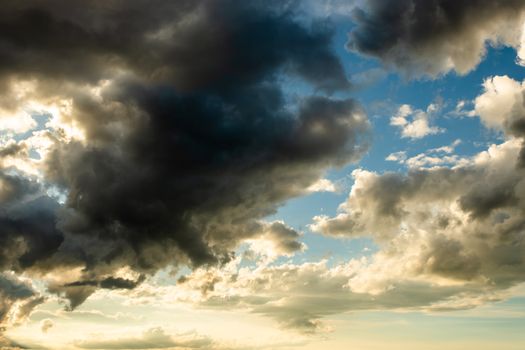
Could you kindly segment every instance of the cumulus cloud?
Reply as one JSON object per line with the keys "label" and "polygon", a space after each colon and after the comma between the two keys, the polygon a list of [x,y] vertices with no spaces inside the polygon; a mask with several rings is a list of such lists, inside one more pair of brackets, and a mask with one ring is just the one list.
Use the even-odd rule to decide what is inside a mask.
{"label": "cumulus cloud", "polygon": [[262,223],[261,232],[260,236],[253,240],[252,241],[252,250],[254,246],[254,241],[268,242],[271,246],[269,253],[271,255],[292,255],[298,251],[304,250],[306,248],[305,244],[299,241],[300,235],[298,232],[281,221],[277,221],[269,223]]}
{"label": "cumulus cloud", "polygon": [[[0,10],[1,69],[0,82],[9,97],[0,99],[1,110],[42,114],[45,120],[37,132],[30,123],[0,149],[0,223],[0,267],[43,278],[51,292],[68,298],[73,309],[98,289],[133,289],[148,275],[170,264],[202,265],[224,263],[232,259],[233,250],[245,239],[270,241],[275,251],[288,254],[303,248],[296,232],[281,223],[261,224],[261,220],[288,199],[308,192],[330,166],[341,166],[359,158],[366,149],[369,125],[363,109],[353,100],[327,97],[331,92],[344,91],[350,86],[342,66],[331,49],[332,28],[325,22],[308,23],[297,20],[295,2],[179,1],[175,2],[134,0],[125,2],[109,0],[86,5],[83,1],[25,1],[7,1]],[[318,92],[291,106],[278,78],[284,74],[307,82]]]}
{"label": "cumulus cloud", "polygon": [[507,76],[494,76],[486,79],[483,84],[483,93],[474,100],[474,112],[478,115],[485,126],[502,131],[509,135],[522,136],[520,126],[525,116],[525,101],[523,95],[525,88],[525,83],[517,81]]}
{"label": "cumulus cloud", "polygon": [[[327,235],[343,237],[372,236],[381,248],[374,258],[374,262],[367,268],[368,272],[349,283],[365,290],[387,288],[389,279],[427,278],[431,281],[469,286],[476,285],[480,294],[493,289],[505,290],[524,281],[523,268],[524,261],[523,226],[525,220],[523,194],[523,170],[517,166],[521,145],[521,140],[513,139],[499,145],[494,145],[474,158],[471,163],[452,168],[440,167],[412,170],[407,174],[389,173],[381,174],[360,170],[354,171],[355,184],[347,201],[341,205],[340,212],[336,217],[316,217],[312,228]],[[371,282],[368,276],[374,276]]]}
{"label": "cumulus cloud", "polygon": [[[485,80],[483,84],[484,89],[483,93],[474,100],[474,108],[473,112],[480,117],[481,121],[488,127],[503,132],[507,138],[517,138],[523,140],[525,137],[525,100],[524,96],[525,90],[525,82],[519,82],[506,76],[494,76]],[[525,167],[525,143],[520,153],[518,167]]]}
{"label": "cumulus cloud", "polygon": [[415,110],[409,105],[403,104],[405,105],[400,106],[397,112],[390,120],[390,125],[397,127],[401,130],[401,136],[404,138],[419,139],[429,135],[436,134],[443,131],[442,129],[430,125],[430,117],[438,110],[438,106],[434,104],[429,105],[426,111],[418,110],[420,109]]}
{"label": "cumulus cloud", "polygon": [[525,4],[519,0],[498,1],[486,0],[393,0],[389,1],[379,0],[371,0],[354,11],[355,28],[350,34],[348,48],[369,55],[380,58],[385,64],[396,68],[409,77],[424,75],[434,77],[453,70],[460,74],[466,74],[478,65],[485,54],[487,44],[494,45],[502,44],[518,48],[521,58],[521,30],[525,17]]}

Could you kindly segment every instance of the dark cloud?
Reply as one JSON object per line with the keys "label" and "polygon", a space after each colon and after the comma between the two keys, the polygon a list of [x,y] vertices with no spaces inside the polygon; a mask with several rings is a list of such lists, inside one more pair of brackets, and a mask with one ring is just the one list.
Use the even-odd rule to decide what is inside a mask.
{"label": "dark cloud", "polygon": [[34,0],[22,3],[8,0],[0,13],[0,31],[3,44],[2,66],[6,74],[30,75],[95,82],[109,77],[119,68],[128,69],[148,80],[168,82],[180,90],[203,88],[227,89],[241,83],[260,80],[265,73],[273,72],[280,64],[321,88],[330,90],[348,87],[348,82],[338,60],[330,51],[331,29],[322,23],[307,30],[292,19],[293,2],[261,1],[238,2],[228,0],[216,1],[178,1],[174,3],[158,0],[151,2],[134,0],[124,6],[119,0],[97,1],[87,11],[82,1],[72,1],[65,5],[60,1],[43,2]]}
{"label": "dark cloud", "polygon": [[7,174],[0,171],[0,225],[1,229],[0,240],[0,267],[5,270],[24,270],[49,256],[59,247],[63,240],[63,235],[56,227],[55,211],[59,205],[53,200],[43,195],[41,187],[36,181],[14,174]]}
{"label": "dark cloud", "polygon": [[[332,29],[329,24],[297,22],[293,2],[233,1],[96,1],[92,3],[33,0],[25,2],[7,1],[0,10],[0,79],[8,88],[15,82],[33,78],[36,86],[29,97],[69,106],[60,122],[80,128],[84,138],[70,139],[64,127],[51,127],[46,136],[53,143],[41,165],[44,178],[34,181],[6,175],[1,180],[10,184],[1,194],[7,210],[0,215],[0,241],[7,245],[2,258],[12,255],[4,268],[24,270],[42,276],[62,268],[81,272],[63,276],[49,284],[49,291],[65,296],[73,309],[99,288],[133,288],[144,278],[126,279],[114,274],[125,267],[142,276],[170,264],[186,263],[194,266],[227,262],[241,240],[261,236],[260,219],[274,212],[286,199],[303,194],[330,166],[340,166],[357,159],[366,148],[368,124],[363,111],[353,100],[328,98],[325,94],[349,88],[343,68],[331,50]],[[283,76],[304,80],[320,93],[295,103],[289,99],[282,85]],[[270,239],[288,253],[301,248],[296,232],[283,225],[272,224]],[[7,157],[19,152],[13,144],[1,152]]]}
{"label": "dark cloud", "polygon": [[[132,264],[143,270],[155,269],[174,257],[170,248],[175,246],[197,264],[208,263],[228,254],[238,241],[240,232],[250,235],[242,226],[269,214],[286,199],[300,194],[319,177],[325,166],[343,164],[359,154],[360,133],[366,131],[366,121],[353,101],[334,101],[320,97],[307,100],[295,117],[283,110],[277,88],[250,87],[235,96],[233,102],[205,95],[182,97],[167,87],[137,92],[149,120],[124,138],[104,147],[88,147],[78,144],[63,144],[52,153],[48,164],[49,177],[69,190],[67,209],[61,217],[60,227],[66,232],[99,238],[104,241],[117,241],[115,247],[124,251],[132,250],[137,259]],[[114,250],[99,258],[109,262],[123,255]],[[157,242],[165,247],[155,251],[155,258],[147,251]]]}
{"label": "dark cloud", "polygon": [[433,76],[453,70],[464,75],[478,64],[485,53],[486,41],[501,42],[515,47],[519,45],[519,34],[515,29],[521,27],[525,6],[521,0],[505,0],[501,1],[485,0],[373,0],[367,2],[365,7],[356,9],[353,14],[357,26],[350,34],[348,48],[380,59],[388,65],[392,65],[411,77],[423,74]]}
{"label": "dark cloud", "polygon": [[[0,274],[0,345],[2,345],[2,337],[1,333],[7,325],[15,324],[25,319],[36,306],[44,301],[42,297],[27,283],[19,280],[16,276],[9,274]],[[19,306],[15,313],[9,314],[11,309],[15,304]]]}
{"label": "dark cloud", "polygon": [[25,151],[25,147],[24,146],[18,143],[12,142],[4,146],[4,147],[0,148],[0,159],[2,159],[11,156],[15,156]]}
{"label": "dark cloud", "polygon": [[[90,280],[85,276],[80,280],[63,284],[55,282],[48,285],[48,290],[53,293],[55,293],[67,299],[69,303],[66,308],[68,310],[72,310],[83,303],[88,297],[98,289],[132,289],[139,285],[146,279],[146,275],[141,275],[135,280],[117,277],[105,277],[98,280]],[[96,274],[91,271],[90,276],[96,276]]]}
{"label": "dark cloud", "polygon": [[[41,259],[48,257],[62,242],[62,236],[55,227],[55,218],[53,214],[54,205],[42,197],[38,197],[39,186],[30,180],[14,175],[10,175],[0,171],[0,271],[10,270],[20,272],[27,268],[29,268]],[[36,293],[30,285],[18,280],[15,275],[0,273],[0,346],[14,346],[4,339],[2,334],[4,327],[14,324],[25,319],[34,307],[43,302],[42,298]],[[11,309],[14,305],[18,305],[15,315]]]}
{"label": "dark cloud", "polygon": [[99,281],[95,280],[89,280],[77,281],[68,283],[63,287],[98,287],[106,289],[133,289],[144,280],[144,276],[142,276],[136,280],[131,280],[122,278],[108,277],[104,279]]}
{"label": "dark cloud", "polygon": [[460,205],[463,210],[469,212],[473,218],[482,218],[487,216],[496,209],[515,206],[519,203],[516,193],[515,187],[517,182],[513,183],[505,183],[500,186],[487,186],[486,183],[478,185],[479,187],[474,189],[460,198]]}

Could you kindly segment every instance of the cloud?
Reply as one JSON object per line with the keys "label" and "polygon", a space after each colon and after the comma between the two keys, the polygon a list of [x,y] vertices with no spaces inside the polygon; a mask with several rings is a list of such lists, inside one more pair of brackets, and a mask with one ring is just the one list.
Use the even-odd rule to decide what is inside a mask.
{"label": "cloud", "polygon": [[[196,270],[184,278],[184,283],[171,287],[153,287],[159,292],[161,300],[172,298],[208,308],[236,308],[271,317],[284,326],[308,333],[330,330],[325,320],[332,315],[359,310],[411,310],[444,311],[473,308],[491,302],[503,300],[513,295],[515,288],[525,283],[523,229],[525,224],[524,169],[521,165],[523,136],[520,125],[522,102],[521,83],[506,81],[513,89],[498,89],[498,79],[491,78],[485,83],[486,89],[475,101],[475,109],[482,119],[494,121],[493,126],[503,131],[507,140],[450,167],[412,168],[406,173],[377,173],[359,169],[353,172],[354,183],[348,198],[335,217],[318,216],[310,228],[327,236],[339,238],[372,237],[378,250],[370,256],[350,260],[345,263],[330,265],[325,261],[299,264],[287,263],[276,266],[262,264],[247,268],[239,258],[222,267]],[[455,141],[447,146],[431,149],[424,153],[425,157],[450,157],[461,141]]]}
{"label": "cloud", "polygon": [[[507,138],[511,138],[515,137],[523,140],[525,137],[525,100],[524,96],[525,90],[525,83],[516,81],[506,76],[495,76],[486,79],[483,84],[484,89],[483,93],[474,100],[474,113],[479,116],[483,124],[490,128],[503,132]],[[525,165],[525,143],[520,153],[518,166],[523,168]]]}
{"label": "cloud", "polygon": [[[314,219],[313,229],[324,234],[339,237],[372,236],[380,248],[367,272],[349,283],[356,290],[371,290],[381,285],[386,288],[384,276],[391,275],[385,280],[415,278],[467,286],[475,285],[480,295],[491,293],[495,290],[504,291],[525,281],[522,271],[524,262],[523,228],[525,223],[523,190],[524,186],[523,147],[524,130],[522,126],[524,113],[523,84],[505,76],[487,78],[483,85],[484,90],[474,101],[473,115],[478,115],[485,126],[502,132],[506,140],[502,144],[495,145],[471,158],[456,162],[452,159],[453,167],[435,166],[428,168],[420,168],[427,164],[442,164],[457,145],[458,141],[447,147],[441,147],[402,161],[413,167],[406,174],[396,173],[381,174],[357,169],[353,174],[355,182],[347,201],[341,205],[339,214],[335,217],[319,216]],[[377,277],[372,284],[367,277],[370,273]]]}
{"label": "cloud", "polygon": [[500,1],[484,0],[462,0],[458,1],[440,0],[393,0],[389,1],[373,0],[353,11],[356,28],[351,32],[347,48],[364,54],[380,58],[386,65],[395,67],[408,77],[417,77],[423,75],[434,77],[453,70],[460,74],[466,74],[477,66],[485,54],[487,44],[494,45],[502,44],[517,48],[521,47],[521,31],[515,28],[522,28],[525,17],[525,4],[519,0]]}
{"label": "cloud", "polygon": [[273,256],[286,255],[293,255],[295,252],[304,250],[306,247],[304,243],[299,242],[300,234],[292,228],[288,226],[282,221],[276,221],[269,223],[262,223],[261,234],[253,240],[250,240],[252,250],[260,243],[270,243],[272,247],[268,251],[268,248],[259,246],[258,248],[262,248],[265,250],[264,254],[268,254]]}
{"label": "cloud", "polygon": [[40,322],[41,326],[40,328],[43,333],[47,333],[50,329],[54,327],[54,322],[50,319],[45,319]]}
{"label": "cloud", "polygon": [[2,349],[11,350],[17,350],[26,349],[29,347],[24,346],[13,341],[5,337],[0,336],[0,345]]}
{"label": "cloud", "polygon": [[[196,269],[176,285],[158,285],[150,281],[127,293],[136,302],[143,304],[153,303],[160,306],[167,302],[182,302],[186,305],[192,305],[198,309],[227,310],[241,310],[271,318],[285,328],[308,334],[331,332],[330,317],[344,313],[369,310],[418,311],[436,311],[468,309],[508,297],[508,293],[498,287],[492,287],[478,281],[464,282],[440,280],[426,275],[409,274],[402,262],[396,260],[399,256],[390,256],[388,250],[366,258],[352,259],[344,263],[333,264],[327,261],[311,262],[296,264],[290,262],[277,265],[258,264],[252,267],[248,266],[239,258],[221,267]],[[447,257],[447,252],[458,253],[452,245],[444,247],[442,253]]]}
{"label": "cloud", "polygon": [[520,37],[520,42],[517,49],[517,55],[516,62],[518,65],[525,66],[525,22],[523,25],[521,39]]}
{"label": "cloud", "polygon": [[524,117],[525,108],[523,94],[525,90],[525,83],[521,83],[507,76],[494,76],[486,79],[483,84],[483,93],[474,100],[474,112],[478,115],[485,126],[502,131],[509,135],[522,136],[520,126]]}
{"label": "cloud", "polygon": [[335,184],[331,181],[327,179],[324,178],[320,179],[306,189],[310,192],[336,192],[337,188]]}
{"label": "cloud", "polygon": [[172,336],[166,334],[162,328],[156,327],[146,331],[139,337],[131,337],[103,340],[105,339],[93,339],[78,341],[75,344],[76,347],[83,349],[154,349],[177,348],[194,349],[209,348],[212,344],[212,340],[206,337],[191,333]]}
{"label": "cloud", "polygon": [[455,150],[456,147],[461,144],[461,140],[459,139],[457,139],[450,144],[450,145],[438,147],[438,148],[431,149],[429,152],[431,153],[438,154],[442,153],[447,154],[452,154]]}
{"label": "cloud", "polygon": [[[346,91],[350,86],[343,68],[332,50],[332,28],[327,22],[300,22],[294,2],[180,1],[108,1],[87,7],[83,1],[48,1],[6,2],[0,11],[0,40],[4,41],[1,63],[2,84],[10,98],[0,99],[0,107],[17,112],[30,107],[47,117],[38,131],[27,130],[27,138],[11,142],[5,149],[0,177],[0,219],[1,267],[37,277],[48,283],[48,290],[70,300],[70,308],[76,307],[98,289],[133,288],[157,270],[171,264],[202,265],[222,264],[232,259],[234,249],[245,240],[264,237],[279,252],[290,253],[303,247],[297,240],[298,234],[283,224],[260,224],[261,220],[288,199],[307,193],[329,167],[344,165],[359,158],[368,147],[369,125],[364,111],[354,100],[329,98],[332,92]],[[284,75],[305,81],[318,92],[291,106],[279,79]],[[38,160],[31,158],[34,149],[41,155]]]}
{"label": "cloud", "polygon": [[522,272],[524,262],[522,258],[524,247],[522,243],[524,218],[522,189],[523,170],[516,168],[521,142],[517,140],[510,140],[500,145],[494,145],[487,151],[476,156],[472,163],[451,168],[441,167],[413,170],[407,174],[387,173],[382,175],[362,170],[354,171],[355,184],[346,203],[342,204],[340,214],[334,218],[317,217],[313,226],[315,230],[325,234],[344,237],[371,236],[383,247],[376,256],[378,271],[387,267],[393,272],[397,267],[407,278],[425,276],[436,279],[452,280],[467,283],[474,281],[482,286],[480,292],[487,287],[505,289],[524,281]]}
{"label": "cloud", "polygon": [[56,227],[56,219],[55,212],[58,206],[54,200],[44,194],[43,188],[36,179],[23,176],[15,172],[0,169],[0,225],[2,232],[0,236],[0,267],[2,271],[9,270],[22,271],[33,267],[39,262],[51,256],[52,252],[58,248],[63,241],[63,236]]}
{"label": "cloud", "polygon": [[469,158],[461,157],[453,153],[457,145],[461,144],[461,140],[455,140],[452,144],[432,149],[429,150],[411,157],[407,156],[406,152],[402,151],[393,153],[387,156],[386,160],[401,163],[399,164],[404,164],[410,168],[418,168],[448,165],[454,166],[462,164],[464,165],[470,162]]}
{"label": "cloud", "polygon": [[3,338],[2,333],[6,327],[18,324],[26,319],[35,307],[43,302],[44,298],[37,293],[30,284],[17,278],[14,274],[2,273],[0,276],[0,345],[2,345]]}
{"label": "cloud", "polygon": [[385,159],[385,160],[390,161],[402,163],[406,160],[407,156],[405,151],[398,151],[400,152],[395,152],[388,155]]}
{"label": "cloud", "polygon": [[430,155],[426,153],[421,153],[417,155],[409,158],[405,162],[408,167],[413,168],[432,167],[436,166],[449,165],[455,165],[468,162],[468,159],[463,158],[457,155]]}
{"label": "cloud", "polygon": [[429,105],[426,112],[421,110],[413,110],[411,106],[406,104],[401,106],[395,116],[392,116],[390,120],[390,124],[401,129],[401,136],[404,138],[419,139],[429,135],[436,134],[442,132],[442,129],[430,125],[430,115],[436,112],[438,108],[435,104]]}

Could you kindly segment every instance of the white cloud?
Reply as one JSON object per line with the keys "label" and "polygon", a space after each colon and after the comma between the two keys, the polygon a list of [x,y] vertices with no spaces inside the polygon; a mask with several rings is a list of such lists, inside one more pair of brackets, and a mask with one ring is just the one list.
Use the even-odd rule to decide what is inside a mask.
{"label": "white cloud", "polygon": [[397,114],[390,118],[390,125],[398,127],[401,131],[402,138],[420,139],[428,135],[436,134],[442,132],[443,130],[435,126],[430,126],[430,115],[439,110],[438,106],[434,104],[428,105],[427,111],[415,110],[409,105],[405,104],[399,107]]}
{"label": "white cloud", "polygon": [[385,158],[385,160],[390,161],[402,163],[407,159],[407,156],[405,151],[400,151],[398,152],[392,153]]}
{"label": "white cloud", "polygon": [[457,139],[449,145],[436,148],[429,150],[429,153],[443,153],[450,154],[454,152],[456,147],[461,144],[461,140]]}
{"label": "white cloud", "polygon": [[35,128],[37,125],[36,121],[33,119],[30,112],[22,111],[17,111],[13,113],[9,113],[5,111],[0,110],[0,130],[3,132],[10,132],[16,134],[24,133],[30,130]]}
{"label": "white cloud", "polygon": [[483,123],[487,127],[512,133],[512,124],[525,116],[525,101],[523,95],[525,91],[525,83],[521,83],[507,76],[494,76],[485,80],[483,84],[484,92],[474,100],[475,108],[475,112],[480,118]]}
{"label": "white cloud", "polygon": [[427,151],[411,157],[407,156],[406,152],[402,151],[393,153],[388,156],[385,160],[404,164],[410,168],[414,169],[418,168],[431,167],[445,165],[452,165],[454,166],[467,164],[471,161],[467,158],[461,157],[453,153],[455,149],[461,142],[460,140],[456,140],[449,145],[431,149]]}
{"label": "white cloud", "polygon": [[335,192],[337,191],[336,186],[333,182],[328,179],[322,178],[310,186],[308,187],[307,191],[310,192]]}

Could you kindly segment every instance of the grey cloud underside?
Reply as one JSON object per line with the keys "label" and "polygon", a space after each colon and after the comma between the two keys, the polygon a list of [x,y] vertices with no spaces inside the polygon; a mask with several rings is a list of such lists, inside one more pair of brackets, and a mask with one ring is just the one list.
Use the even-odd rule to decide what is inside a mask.
{"label": "grey cloud underside", "polygon": [[480,61],[485,52],[486,42],[501,42],[515,47],[520,33],[516,28],[521,28],[524,17],[525,3],[519,0],[390,0],[373,0],[366,2],[367,6],[354,11],[356,27],[349,35],[348,48],[380,59],[385,63],[398,69],[410,77],[422,75],[436,76],[451,70],[464,74],[473,69]]}
{"label": "grey cloud underside", "polygon": [[[5,86],[16,79],[36,79],[36,97],[72,99],[72,118],[85,132],[86,140],[64,142],[54,130],[47,133],[55,143],[44,162],[45,182],[25,178],[9,169],[2,169],[1,187],[0,240],[6,248],[0,259],[2,268],[41,274],[63,267],[83,267],[81,279],[51,284],[49,290],[69,297],[74,308],[98,288],[130,288],[142,280],[110,279],[114,272],[126,266],[140,274],[151,273],[168,264],[213,264],[228,260],[240,240],[261,234],[256,221],[273,212],[283,201],[303,193],[328,168],[356,160],[366,148],[368,124],[361,108],[353,101],[313,95],[293,107],[278,82],[281,74],[304,80],[319,91],[331,92],[349,88],[343,69],[330,47],[332,31],[325,22],[307,27],[295,21],[293,3],[253,1],[99,1],[91,2],[35,1],[6,1],[0,10],[0,78]],[[281,230],[287,239],[276,238],[287,252],[300,249],[296,234],[275,225],[274,232]],[[65,204],[58,203],[45,194],[51,188],[67,192]],[[96,97],[86,91],[104,79],[109,81]],[[0,151],[0,157],[23,151],[13,148]]]}
{"label": "grey cloud underside", "polygon": [[0,171],[0,181],[1,185],[0,196],[0,225],[1,229],[0,242],[0,266],[2,270],[9,269],[21,271],[48,257],[60,246],[64,239],[62,234],[56,227],[56,219],[55,212],[58,207],[57,203],[50,198],[41,195],[42,188],[36,181],[15,175],[6,174]]}
{"label": "grey cloud underside", "polygon": [[[41,304],[44,300],[31,286],[24,282],[17,279],[15,276],[6,274],[0,274],[0,333],[9,322],[11,324],[19,322],[26,318],[35,306]],[[12,307],[15,303],[19,305],[17,313],[13,315],[8,315]],[[3,342],[8,342],[0,335],[0,346],[8,346],[3,344]]]}
{"label": "grey cloud underside", "polygon": [[314,228],[328,235],[352,237],[371,234],[381,247],[382,263],[394,266],[411,266],[403,272],[407,276],[435,276],[469,283],[473,281],[487,288],[506,289],[525,281],[525,222],[524,171],[518,166],[520,149],[514,140],[514,146],[510,147],[509,143],[499,146],[499,153],[488,161],[454,168],[438,168],[414,170],[405,175],[390,173],[381,175],[369,173],[357,174],[359,189],[351,194],[343,212],[334,218],[318,218]]}

